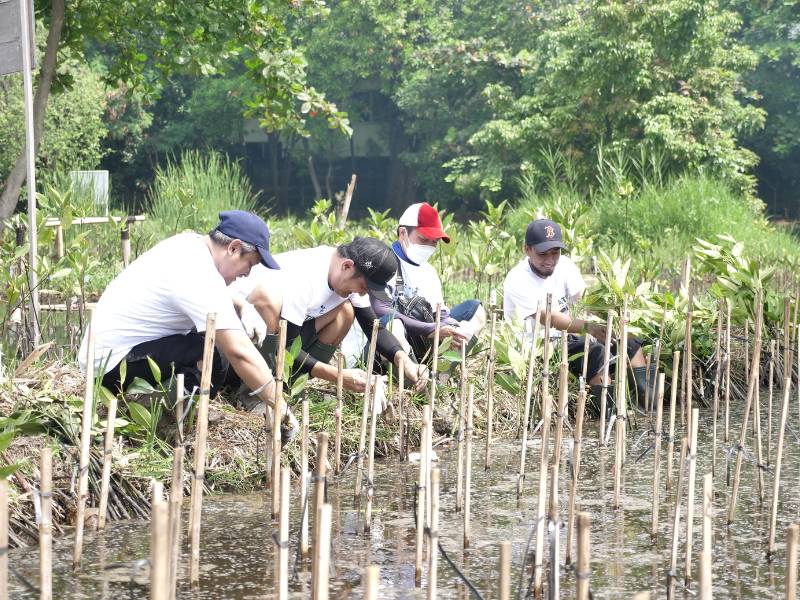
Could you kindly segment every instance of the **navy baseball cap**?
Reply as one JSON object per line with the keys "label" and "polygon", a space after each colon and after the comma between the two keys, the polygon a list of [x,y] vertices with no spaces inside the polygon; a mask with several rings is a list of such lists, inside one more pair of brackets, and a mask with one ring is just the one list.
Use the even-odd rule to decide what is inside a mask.
{"label": "navy baseball cap", "polygon": [[566,247],[563,240],[561,227],[553,221],[548,219],[539,219],[531,222],[527,228],[525,238],[525,243],[528,247],[532,247],[537,253],[543,253],[555,248],[565,249]]}
{"label": "navy baseball cap", "polygon": [[269,269],[281,269],[269,251],[270,233],[267,224],[258,216],[249,212],[237,210],[219,212],[220,221],[215,229],[232,238],[254,245],[257,249],[261,258],[261,263]]}

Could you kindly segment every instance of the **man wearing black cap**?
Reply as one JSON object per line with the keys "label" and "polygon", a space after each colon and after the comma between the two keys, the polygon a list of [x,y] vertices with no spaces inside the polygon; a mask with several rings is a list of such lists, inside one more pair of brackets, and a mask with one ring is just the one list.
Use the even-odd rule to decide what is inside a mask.
{"label": "man wearing black cap", "polygon": [[[216,313],[216,345],[212,375],[212,388],[223,382],[227,369],[223,364],[226,360],[260,403],[272,404],[274,393],[274,378],[266,362],[250,341],[240,320],[240,314],[247,311],[245,303],[233,301],[226,286],[258,264],[270,269],[279,268],[269,251],[269,229],[258,215],[242,211],[226,211],[219,214],[220,222],[207,236],[187,231],[164,240],[135,260],[111,282],[102,295],[93,314],[92,331],[95,347],[95,371],[103,375],[103,384],[115,393],[125,389],[137,376],[156,385],[151,362],[157,366],[163,383],[174,373],[184,373],[186,389],[198,386],[207,314]],[[85,371],[88,342],[88,331],[79,353],[81,368]]]}
{"label": "man wearing black cap", "polygon": [[[591,335],[587,371],[588,383],[594,387],[593,392],[599,398],[599,389],[603,382],[604,345],[596,340],[605,340],[605,327],[571,315],[570,307],[581,299],[586,284],[578,268],[570,258],[561,254],[566,247],[563,241],[561,226],[548,219],[538,219],[529,224],[526,231],[524,249],[526,257],[509,272],[504,282],[504,316],[507,321],[527,322],[528,317],[533,316],[541,309],[541,322],[544,323],[544,311],[547,294],[552,294],[551,337],[560,337],[562,331],[568,333],[568,353],[570,357],[584,352],[584,335]],[[629,336],[627,350],[637,389],[637,397],[643,405],[645,384],[645,361],[641,348],[641,342]],[[582,368],[582,360],[570,359],[570,368],[577,376]],[[617,351],[612,347],[612,356]]]}
{"label": "man wearing black cap", "polygon": [[[262,346],[262,353],[270,357],[277,351],[277,332],[280,319],[287,320],[287,348],[299,336],[303,343],[293,365],[294,374],[306,373],[310,376],[336,382],[337,369],[329,364],[338,346],[356,319],[365,332],[371,333],[375,316],[367,292],[387,297],[387,284],[395,275],[397,263],[393,253],[386,244],[374,238],[357,237],[352,242],[335,247],[323,246],[286,252],[275,256],[281,267],[280,273],[256,266],[248,276],[240,279],[232,286],[233,291],[254,305],[269,333]],[[421,387],[426,381],[426,372],[415,364],[389,331],[380,325],[376,344],[377,352],[402,369],[407,380]],[[363,392],[366,386],[366,373],[360,369],[345,369],[343,384],[348,391]],[[247,317],[245,327],[251,325]]]}

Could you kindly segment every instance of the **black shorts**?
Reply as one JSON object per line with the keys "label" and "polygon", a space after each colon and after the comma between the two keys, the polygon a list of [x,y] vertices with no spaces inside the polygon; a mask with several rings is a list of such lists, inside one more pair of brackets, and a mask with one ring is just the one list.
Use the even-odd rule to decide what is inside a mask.
{"label": "black shorts", "polygon": [[[173,374],[183,374],[185,390],[190,391],[200,384],[200,372],[196,365],[202,360],[205,340],[205,333],[191,332],[184,335],[179,334],[144,342],[131,349],[125,357],[126,367],[125,381],[121,382],[120,363],[103,376],[103,385],[115,394],[124,391],[138,377],[157,387],[160,382],[166,387]],[[212,391],[225,384],[229,371],[229,362],[214,348],[211,381]],[[159,381],[153,372],[148,357],[158,366],[160,373]]]}
{"label": "black shorts", "polygon": [[[570,370],[576,377],[582,375],[585,337],[572,334],[568,334],[567,343]],[[587,373],[587,382],[603,370],[604,362],[604,344],[594,341],[589,342]],[[627,340],[627,353],[630,360],[641,348],[643,343],[630,335]],[[615,364],[615,357],[617,353],[617,340],[612,340],[610,352],[610,359],[609,374],[613,377],[614,371],[611,365]]]}

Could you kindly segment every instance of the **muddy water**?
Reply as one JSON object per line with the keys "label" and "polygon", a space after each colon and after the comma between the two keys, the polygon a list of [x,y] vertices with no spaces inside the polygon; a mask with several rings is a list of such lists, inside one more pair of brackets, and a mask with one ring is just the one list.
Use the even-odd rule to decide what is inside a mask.
{"label": "muddy water", "polygon": [[[653,452],[634,462],[653,440],[648,434],[637,444],[644,428],[630,432],[622,510],[613,510],[613,450],[599,447],[596,421],[586,426],[579,492],[579,507],[592,515],[591,555],[592,563],[591,586],[595,598],[631,598],[635,592],[650,590],[654,597],[663,598],[670,555],[674,494],[664,492],[666,443],[662,452],[659,540],[654,544],[650,540]],[[498,541],[512,540],[512,598],[529,585],[520,568],[535,518],[540,442],[537,437],[530,446],[524,498],[518,505],[515,492],[519,455],[518,443],[497,443],[493,448],[491,470],[483,471],[484,440],[475,441],[472,502],[472,548],[462,550],[462,515],[454,511],[456,451],[439,448],[442,476],[441,545],[485,598],[497,598]],[[374,522],[370,533],[365,535],[363,520],[353,506],[354,469],[331,482],[328,495],[334,511],[331,596],[337,598],[362,597],[361,578],[364,565],[379,564],[382,598],[424,598],[426,574],[421,588],[414,588],[414,488],[417,467],[390,459],[376,465]],[[754,462],[745,459],[735,524],[725,526],[730,490],[726,485],[726,463],[721,440],[718,446],[718,475],[715,482],[713,569],[715,598],[783,598],[785,528],[800,518],[800,445],[790,432],[786,438],[778,521],[778,552],[772,564],[766,560],[772,475],[765,472],[764,504],[758,503]],[[191,589],[186,570],[181,571],[179,599],[272,598],[272,546],[268,496],[255,495],[206,497],[203,510],[200,586]],[[54,589],[56,598],[147,598],[148,523],[140,522],[111,523],[105,533],[87,533],[83,571],[74,575],[70,565],[72,539],[55,541]],[[695,510],[694,577],[696,582],[702,531],[701,512],[702,476],[711,470],[711,421],[708,413],[701,418]],[[294,481],[290,570],[296,574],[290,586],[292,598],[310,597],[310,563],[295,560],[301,504]],[[438,575],[440,598],[468,598],[468,589],[440,555]],[[38,575],[38,553],[29,551],[13,551],[9,563],[23,577],[36,584]],[[566,529],[561,527],[562,598],[574,597],[575,576],[563,568]],[[561,468],[562,519],[566,518],[569,485],[566,461]],[[37,598],[36,592],[27,591],[12,574],[12,598]],[[678,567],[683,573],[684,547],[682,534]],[[773,457],[777,443],[777,423],[773,425]],[[765,413],[763,431],[765,454],[767,425]],[[732,423],[739,427],[742,419],[733,416]],[[188,553],[185,549],[181,564],[187,565]],[[791,420],[796,431],[797,413]],[[562,455],[568,454],[566,439]]]}

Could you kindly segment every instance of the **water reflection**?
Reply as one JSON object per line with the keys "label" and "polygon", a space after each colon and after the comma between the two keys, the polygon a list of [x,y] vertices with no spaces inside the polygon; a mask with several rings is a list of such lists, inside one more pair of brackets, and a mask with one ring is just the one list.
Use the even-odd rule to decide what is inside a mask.
{"label": "water reflection", "polygon": [[[597,423],[586,424],[577,507],[592,515],[592,587],[595,597],[629,599],[636,592],[650,589],[654,598],[665,598],[675,492],[666,493],[666,443],[663,447],[658,539],[650,539],[653,452],[634,462],[650,441],[647,437],[635,451],[629,448],[620,510],[612,510],[614,450],[598,447]],[[455,453],[439,448],[442,483],[440,539],[451,557],[487,599],[497,597],[499,541],[512,540],[512,594],[520,582],[527,588],[532,559],[521,569],[535,517],[540,441],[537,437],[530,444],[529,468],[520,504],[515,496],[519,445],[504,442],[493,446],[491,471],[483,471],[483,448],[473,454],[472,548],[462,551],[462,513],[455,513]],[[353,507],[354,469],[329,483],[328,497],[333,506],[332,598],[359,598],[363,566],[378,563],[383,598],[423,598],[427,574],[423,571],[423,588],[414,588],[414,489],[417,467],[391,459],[376,465],[374,519],[370,532],[365,534],[362,514]],[[179,598],[196,600],[232,598],[253,599],[272,598],[273,548],[266,496],[254,495],[209,497],[204,502],[200,585],[196,588],[189,587],[186,548],[181,562]],[[756,464],[746,460],[735,522],[729,527],[724,526],[730,490],[726,485],[723,448],[720,442],[715,498],[713,573],[716,598],[783,598],[784,550],[781,542],[772,565],[765,560],[772,473],[764,473],[766,496],[764,504],[758,503]],[[70,564],[72,539],[55,541],[54,589],[57,599],[148,597],[148,567],[133,567],[148,556],[149,532],[146,521],[111,524],[105,532],[87,534],[83,571],[75,575]],[[800,456],[798,442],[787,435],[777,538],[782,541],[785,529],[798,516],[800,501],[796,494]],[[311,564],[296,557],[301,505],[296,484],[293,488],[291,594],[293,598],[310,598]],[[440,557],[439,584],[440,598],[468,598],[468,589]],[[711,423],[708,415],[701,422],[698,450],[697,481],[711,469]],[[11,553],[11,565],[35,584],[38,576],[38,553],[30,550]],[[566,519],[570,478],[566,460],[560,470],[561,516]],[[702,510],[695,510],[693,550],[695,577],[701,548]],[[561,597],[574,596],[574,574],[561,566]],[[16,581],[12,581],[12,598],[37,598]],[[684,521],[680,530],[679,583],[683,582]],[[567,528],[559,530],[562,562]],[[702,492],[700,484],[695,490],[696,506],[701,506]],[[629,442],[633,445],[641,433],[633,431]],[[734,413],[731,425],[742,422]]]}

